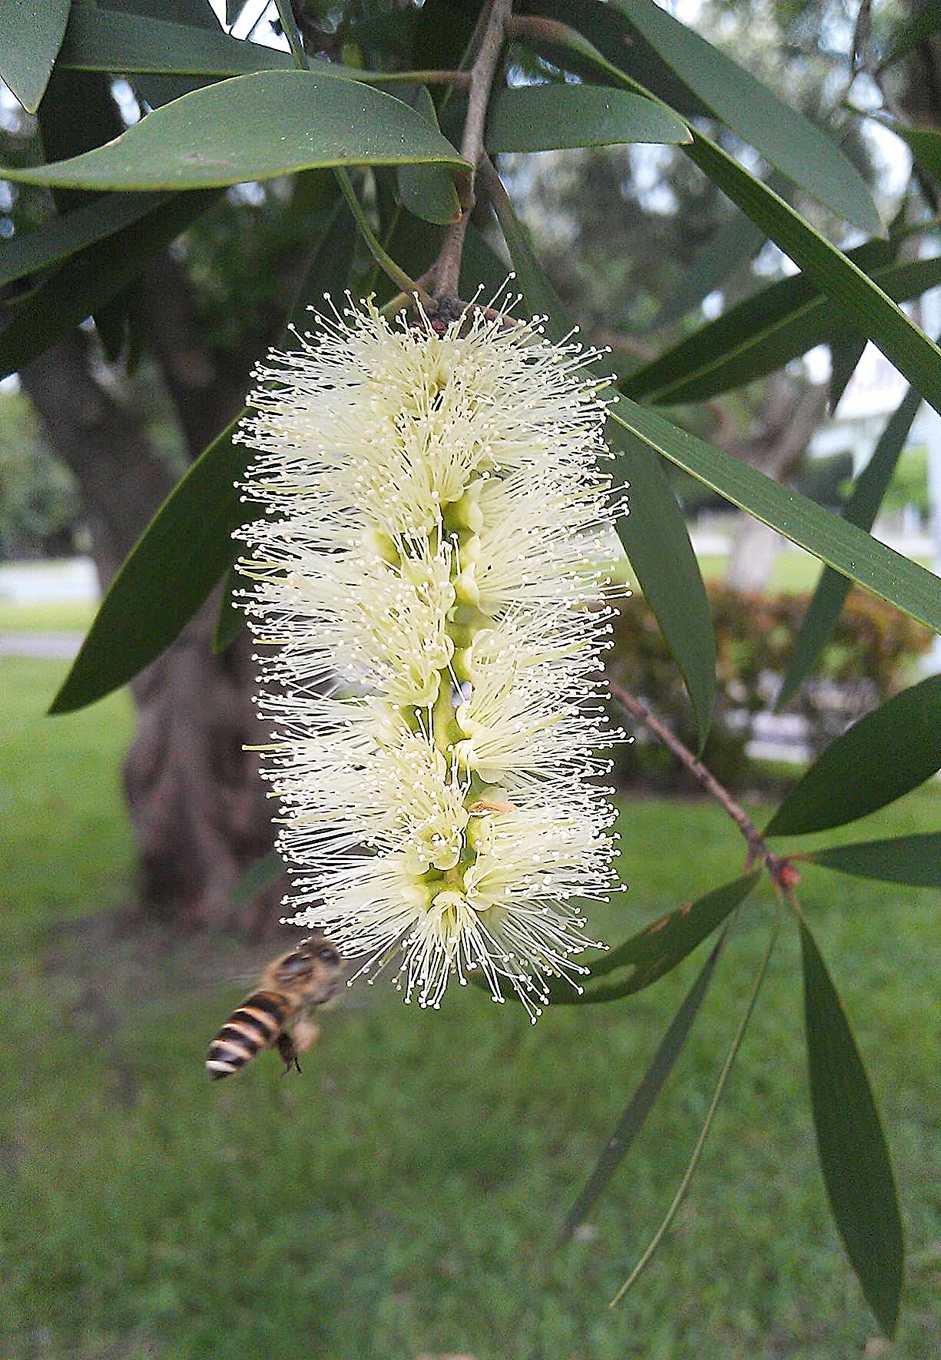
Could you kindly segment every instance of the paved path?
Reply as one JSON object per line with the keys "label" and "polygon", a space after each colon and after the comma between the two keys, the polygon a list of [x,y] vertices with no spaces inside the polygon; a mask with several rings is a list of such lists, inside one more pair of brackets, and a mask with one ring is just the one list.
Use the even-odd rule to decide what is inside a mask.
{"label": "paved path", "polygon": [[40,632],[24,632],[0,632],[0,656],[11,656],[50,659],[72,659],[78,651],[84,635],[78,631]]}

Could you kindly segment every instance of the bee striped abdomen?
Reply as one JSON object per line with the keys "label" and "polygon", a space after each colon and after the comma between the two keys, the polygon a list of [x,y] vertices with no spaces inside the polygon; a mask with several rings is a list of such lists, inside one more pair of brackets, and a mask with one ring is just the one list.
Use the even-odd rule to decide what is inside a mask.
{"label": "bee striped abdomen", "polygon": [[277,1041],[289,1011],[288,999],[273,992],[264,991],[255,993],[244,1001],[230,1016],[210,1045],[206,1063],[210,1077],[215,1080],[237,1072],[263,1049],[269,1047]]}

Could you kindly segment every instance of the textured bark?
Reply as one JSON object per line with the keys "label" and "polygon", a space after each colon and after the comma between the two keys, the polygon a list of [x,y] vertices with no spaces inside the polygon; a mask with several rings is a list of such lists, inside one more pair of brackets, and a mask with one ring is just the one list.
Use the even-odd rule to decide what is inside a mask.
{"label": "textured bark", "polygon": [[[242,638],[220,657],[211,653],[216,604],[215,598],[195,617],[174,644],[131,684],[138,725],[124,768],[128,804],[138,848],[140,902],[147,912],[180,926],[255,929],[276,918],[270,900],[233,905],[233,888],[243,870],[272,846],[271,813],[254,757],[242,745],[260,740],[261,731],[248,696],[251,666],[248,639]],[[43,422],[51,446],[73,471],[82,493],[100,582],[104,589],[173,483],[173,476],[153,448],[135,408],[132,391],[124,392],[96,368],[93,344],[78,331],[34,362],[22,375],[23,384]],[[184,384],[181,399],[189,400],[188,420],[182,421],[192,446],[217,430],[219,421],[238,407],[237,388],[208,400],[200,382]],[[185,354],[202,377],[201,357],[188,350]],[[197,418],[200,407],[208,408],[205,428]]]}
{"label": "textured bark", "polygon": [[271,808],[266,799],[256,757],[243,749],[246,742],[258,742],[261,734],[250,696],[251,665],[248,638],[241,638],[221,656],[211,655],[215,599],[201,612],[168,651],[136,679],[132,687],[138,714],[137,733],[125,759],[125,787],[138,849],[142,906],[149,912],[178,925],[260,930],[276,917],[267,899],[235,905],[232,892],[245,869],[272,848]]}

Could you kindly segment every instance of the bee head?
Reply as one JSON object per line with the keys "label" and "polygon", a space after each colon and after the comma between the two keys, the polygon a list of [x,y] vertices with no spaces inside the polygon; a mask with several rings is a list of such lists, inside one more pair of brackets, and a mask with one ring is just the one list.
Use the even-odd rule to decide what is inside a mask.
{"label": "bee head", "polygon": [[278,961],[273,967],[273,978],[276,984],[293,993],[301,992],[305,1000],[316,1003],[327,1001],[339,984],[343,962],[336,948],[321,937],[313,937],[304,941]]}

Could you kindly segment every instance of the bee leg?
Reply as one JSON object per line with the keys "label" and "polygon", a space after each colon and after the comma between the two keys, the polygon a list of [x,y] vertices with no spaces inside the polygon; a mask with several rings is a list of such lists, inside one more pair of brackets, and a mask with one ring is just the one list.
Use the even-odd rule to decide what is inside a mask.
{"label": "bee leg", "polygon": [[292,1036],[286,1031],[282,1031],[277,1040],[277,1047],[280,1055],[285,1065],[282,1075],[286,1075],[294,1068],[300,1073],[301,1069],[299,1064],[297,1051]]}

